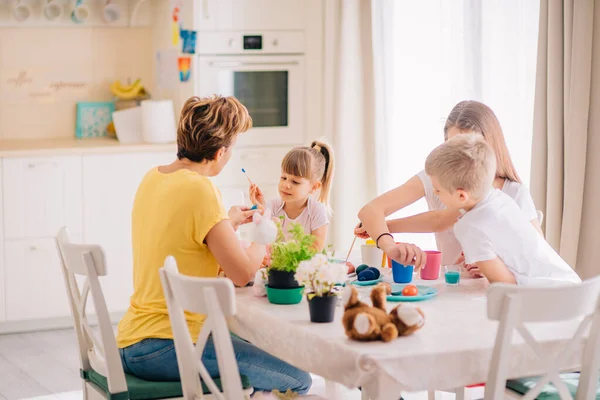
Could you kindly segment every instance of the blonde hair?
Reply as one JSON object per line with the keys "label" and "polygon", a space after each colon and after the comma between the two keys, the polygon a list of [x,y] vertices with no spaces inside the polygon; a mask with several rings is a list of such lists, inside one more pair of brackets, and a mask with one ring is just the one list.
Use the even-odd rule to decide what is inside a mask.
{"label": "blonde hair", "polygon": [[334,172],[334,153],[332,148],[326,143],[322,141],[313,141],[309,147],[305,146],[294,148],[287,153],[282,162],[281,167],[284,173],[308,179],[310,182],[320,181],[322,185],[318,200],[329,207],[329,202],[330,194]]}
{"label": "blonde hair", "polygon": [[477,199],[482,198],[490,190],[495,176],[496,166],[496,160],[492,147],[478,134],[461,134],[447,141],[433,150],[426,159],[425,170],[428,175],[435,177],[443,188],[451,192],[461,189],[468,192]]}
{"label": "blonde hair", "polygon": [[464,133],[477,133],[483,136],[485,140],[489,143],[495,154],[496,160],[496,171],[495,176],[499,178],[507,179],[514,182],[521,182],[510,156],[500,124],[494,112],[486,105],[480,102],[471,100],[459,102],[451,111],[446,121],[444,129],[444,136],[446,141],[448,138],[448,131],[453,127]]}
{"label": "blonde hair", "polygon": [[240,103],[235,97],[214,96],[202,98],[196,97],[190,97],[183,106],[177,129],[177,141],[178,151],[177,155],[178,159],[186,158],[194,162],[202,162],[206,160],[213,160],[219,149],[229,147],[236,136],[240,133],[245,132],[252,127],[252,120],[245,106]]}

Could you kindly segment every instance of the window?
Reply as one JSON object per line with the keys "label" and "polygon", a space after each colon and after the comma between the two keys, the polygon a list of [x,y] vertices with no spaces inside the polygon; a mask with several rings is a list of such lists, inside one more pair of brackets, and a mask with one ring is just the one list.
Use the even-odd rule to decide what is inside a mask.
{"label": "window", "polygon": [[[398,186],[423,169],[425,160],[430,151],[443,141],[443,125],[448,114],[454,105],[462,100],[470,99],[482,101],[494,110],[502,126],[512,159],[525,184],[529,184],[535,75],[537,48],[539,2],[527,0],[425,0],[421,1],[400,0],[389,3],[394,11],[380,13],[382,20],[373,23],[389,24],[392,38],[387,40],[375,62],[391,63],[392,68],[386,68],[385,82],[392,87],[385,95],[385,101],[392,102],[386,117],[385,131],[387,153],[382,158],[386,163],[379,177],[381,193]],[[425,248],[435,248],[434,235],[405,234],[397,236],[400,240],[417,244]],[[395,216],[411,215],[427,210],[426,201],[422,200],[399,212]]]}

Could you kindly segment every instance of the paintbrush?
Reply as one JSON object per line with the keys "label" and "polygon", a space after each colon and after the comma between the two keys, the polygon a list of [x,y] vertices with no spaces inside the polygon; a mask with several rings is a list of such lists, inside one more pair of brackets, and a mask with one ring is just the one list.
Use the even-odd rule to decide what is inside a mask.
{"label": "paintbrush", "polygon": [[357,236],[355,235],[350,248],[347,254],[345,261],[346,263],[348,260],[355,243]]}
{"label": "paintbrush", "polygon": [[[352,250],[356,240],[357,236],[355,235],[349,251],[346,258],[345,262],[347,262]],[[362,227],[362,222],[360,222],[359,225],[359,227]]]}
{"label": "paintbrush", "polygon": [[245,169],[243,168],[241,169],[242,171],[246,176],[248,180],[251,185],[254,185],[252,181],[249,177]]}

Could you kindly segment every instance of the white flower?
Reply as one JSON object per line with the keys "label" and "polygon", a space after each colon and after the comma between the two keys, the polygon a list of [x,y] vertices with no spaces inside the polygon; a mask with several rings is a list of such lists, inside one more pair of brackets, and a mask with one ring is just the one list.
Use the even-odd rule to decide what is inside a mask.
{"label": "white flower", "polygon": [[300,262],[296,271],[295,276],[296,281],[298,281],[300,285],[306,286],[310,286],[313,278],[316,271],[316,267],[312,260],[306,260]]}
{"label": "white flower", "polygon": [[330,293],[335,284],[345,282],[346,278],[347,268],[345,264],[335,263],[330,262],[328,258],[325,254],[317,254],[311,259],[300,262],[294,278],[309,290],[320,296]]}

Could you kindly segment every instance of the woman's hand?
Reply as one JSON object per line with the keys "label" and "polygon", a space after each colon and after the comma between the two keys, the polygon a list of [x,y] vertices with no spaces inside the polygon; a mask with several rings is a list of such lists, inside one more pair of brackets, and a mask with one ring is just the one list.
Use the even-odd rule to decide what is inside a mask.
{"label": "woman's hand", "polygon": [[370,237],[366,230],[362,225],[362,222],[359,222],[355,228],[354,231],[355,236],[362,239],[369,239]]}
{"label": "woman's hand", "polygon": [[252,217],[257,210],[252,210],[248,207],[244,206],[232,206],[228,212],[228,216],[234,229],[236,232],[239,226],[252,222]]}
{"label": "woman's hand", "polygon": [[416,271],[418,271],[425,265],[427,257],[425,252],[415,245],[406,243],[393,243],[387,242],[381,248],[387,256],[399,263],[406,266],[413,265]]}
{"label": "woman's hand", "polygon": [[259,187],[255,184],[251,184],[249,190],[249,195],[251,202],[253,205],[257,204],[264,205],[265,203],[264,196],[262,192]]}

